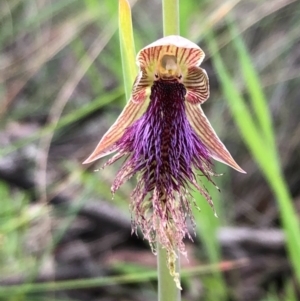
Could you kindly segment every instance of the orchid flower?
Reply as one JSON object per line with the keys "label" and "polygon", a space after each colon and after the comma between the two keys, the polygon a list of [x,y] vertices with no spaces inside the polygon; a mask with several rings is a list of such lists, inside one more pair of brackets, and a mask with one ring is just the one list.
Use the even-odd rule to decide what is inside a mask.
{"label": "orchid flower", "polygon": [[197,183],[197,177],[199,173],[205,176],[209,181],[213,182],[211,177],[215,175],[212,169],[212,158],[226,164],[240,172],[245,173],[234,160],[224,145],[220,140],[203,112],[201,106],[209,97],[209,81],[206,71],[199,67],[205,56],[201,48],[192,42],[180,36],[167,36],[143,48],[137,55],[137,64],[139,68],[139,72],[133,85],[131,97],[119,117],[103,137],[93,152],[84,163],[90,163],[111,153],[116,153],[105,165],[109,165],[124,156],[125,161],[114,181],[112,187],[113,194],[126,181],[137,174],[137,184],[132,194],[131,208],[133,213],[133,231],[140,227],[144,236],[150,243],[154,251],[157,240],[167,250],[169,258],[173,258],[176,249],[185,254],[185,247],[183,241],[185,236],[191,237],[188,231],[186,221],[188,215],[193,222],[190,203],[192,198],[190,192],[192,188],[199,190],[213,208],[213,203],[206,189]]}

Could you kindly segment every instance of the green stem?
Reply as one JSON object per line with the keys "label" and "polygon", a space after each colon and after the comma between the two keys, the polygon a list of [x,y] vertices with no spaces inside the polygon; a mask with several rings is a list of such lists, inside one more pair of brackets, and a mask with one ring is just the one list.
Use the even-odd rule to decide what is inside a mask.
{"label": "green stem", "polygon": [[[166,250],[161,247],[158,243],[157,248],[157,258],[158,280],[158,301],[179,301],[181,300],[181,296],[180,291],[177,287],[175,283],[174,279],[170,274],[170,272],[167,266],[168,257],[167,254]],[[179,272],[179,257],[176,261],[176,265],[175,269],[178,274]]]}
{"label": "green stem", "polygon": [[163,0],[163,30],[164,36],[173,35],[179,35],[179,0]]}

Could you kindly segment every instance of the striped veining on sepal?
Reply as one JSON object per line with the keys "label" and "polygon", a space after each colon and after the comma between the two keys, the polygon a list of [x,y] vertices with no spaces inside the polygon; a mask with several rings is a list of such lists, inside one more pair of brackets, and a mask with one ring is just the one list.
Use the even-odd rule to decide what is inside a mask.
{"label": "striped veining on sepal", "polygon": [[150,79],[147,73],[144,68],[142,68],[137,77],[133,85],[132,92],[132,101],[136,103],[139,103],[145,100],[150,94],[151,86],[153,82],[154,81]]}
{"label": "striped veining on sepal", "polygon": [[83,163],[84,164],[90,163],[115,151],[116,149],[115,143],[121,138],[126,128],[132,124],[136,120],[145,112],[149,104],[149,100],[147,98],[137,103],[132,101],[132,99],[130,99],[125,107],[116,121],[105,134],[100,141],[92,153]]}
{"label": "striped veining on sepal", "polygon": [[154,74],[157,64],[162,57],[162,56],[166,54],[173,55],[177,58],[177,61],[184,72],[189,67],[200,65],[204,58],[205,54],[199,46],[192,42],[182,37],[178,36],[168,36],[158,40],[142,49],[137,55],[137,62],[138,66],[146,70],[148,75]]}
{"label": "striped veining on sepal", "polygon": [[[154,73],[155,71],[156,64],[158,61],[160,57],[161,51],[163,48],[163,46],[155,46],[157,47],[146,48],[140,51],[137,56],[137,61],[140,68],[142,68],[146,69],[146,70]],[[165,47],[168,48],[168,47],[169,46]]]}
{"label": "striped veining on sepal", "polygon": [[209,91],[209,80],[207,74],[205,70],[199,67],[193,66],[188,69],[187,74],[183,80],[184,85],[187,90],[186,99],[189,102],[193,104],[201,104],[205,102],[209,97],[210,92]]}
{"label": "striped veining on sepal", "polygon": [[206,117],[200,105],[195,105],[185,101],[185,105],[187,117],[191,125],[197,134],[198,134],[202,141],[208,149],[212,158],[225,164],[233,168],[242,173],[246,173],[235,161],[223,143],[222,143],[212,127],[210,123]]}

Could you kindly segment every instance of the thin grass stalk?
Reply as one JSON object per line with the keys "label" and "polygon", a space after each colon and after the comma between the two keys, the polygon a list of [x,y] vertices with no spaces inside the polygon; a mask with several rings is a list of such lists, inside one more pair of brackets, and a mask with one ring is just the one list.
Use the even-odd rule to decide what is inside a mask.
{"label": "thin grass stalk", "polygon": [[[174,278],[170,274],[170,272],[167,263],[168,258],[166,250],[161,247],[158,242],[157,247],[157,261],[158,283],[158,301],[181,301],[181,295],[180,291],[176,285]],[[164,36],[173,35],[179,35],[179,0],[162,0],[163,18],[163,32]],[[175,271],[179,274],[180,268],[180,259],[178,253],[178,258],[176,261]]]}
{"label": "thin grass stalk", "polygon": [[[282,224],[285,232],[288,252],[296,277],[300,282],[300,263],[299,259],[300,249],[300,241],[299,243],[300,231],[299,223],[297,216],[287,185],[282,174],[278,158],[275,155],[277,150],[270,149],[270,145],[266,144],[267,138],[261,128],[255,124],[249,112],[244,99],[238,92],[232,81],[228,72],[225,68],[223,61],[219,53],[216,41],[212,32],[209,32],[207,41],[214,55],[213,62],[223,88],[223,92],[229,103],[233,117],[242,135],[245,142],[269,184],[278,202]],[[272,137],[271,139],[275,141]]]}
{"label": "thin grass stalk", "polygon": [[241,68],[250,97],[251,104],[255,113],[259,126],[266,140],[270,145],[269,149],[275,151],[274,157],[275,155],[277,158],[277,152],[274,133],[273,129],[272,120],[270,114],[266,97],[262,87],[260,79],[255,69],[255,67],[252,61],[245,44],[241,36],[240,36],[236,25],[232,18],[229,17],[228,25],[231,35],[234,48],[235,46],[240,63]]}
{"label": "thin grass stalk", "polygon": [[233,45],[236,49],[242,69],[244,78],[248,86],[248,90],[250,95],[250,99],[258,120],[261,120],[260,125],[261,131],[266,141],[271,144],[267,148],[267,152],[270,153],[269,158],[276,172],[270,172],[269,168],[265,168],[263,172],[264,172],[271,188],[279,203],[282,222],[287,238],[288,249],[295,272],[300,282],[300,266],[298,258],[300,251],[300,244],[298,239],[295,238],[300,236],[300,230],[297,216],[288,187],[283,175],[279,158],[275,142],[275,137],[270,114],[267,106],[267,102],[257,74],[251,62],[249,55],[241,37],[237,35],[237,31],[235,23],[231,20],[229,27],[233,40]]}
{"label": "thin grass stalk", "polygon": [[[86,289],[104,287],[126,284],[130,284],[145,283],[156,279],[158,272],[150,270],[151,271],[128,273],[123,275],[99,277],[93,278],[69,280],[51,281],[36,283],[28,283],[6,286],[0,286],[0,300],[8,300],[7,298],[13,295],[16,291],[30,293],[42,293],[54,291],[71,290]],[[183,270],[181,274],[183,278],[202,275],[208,275],[220,269],[222,264],[201,265],[195,266],[194,267]],[[228,262],[227,270],[235,269],[247,266],[250,263],[244,259]]]}

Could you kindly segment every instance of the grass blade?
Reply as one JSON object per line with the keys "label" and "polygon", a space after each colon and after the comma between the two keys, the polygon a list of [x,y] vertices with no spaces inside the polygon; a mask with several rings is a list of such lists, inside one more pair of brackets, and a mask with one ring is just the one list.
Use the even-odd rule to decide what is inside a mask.
{"label": "grass blade", "polygon": [[295,274],[300,282],[300,263],[299,259],[300,249],[300,230],[297,215],[286,183],[283,176],[276,155],[276,150],[271,148],[268,142],[266,144],[266,138],[263,131],[253,120],[247,108],[244,98],[238,92],[229,74],[225,68],[223,61],[218,51],[217,44],[211,31],[207,40],[211,50],[214,54],[213,58],[213,62],[222,86],[223,92],[228,102],[234,119],[242,135],[244,140],[253,156],[259,166],[275,196],[279,205],[282,224],[285,232],[288,252],[292,263]]}
{"label": "grass blade", "polygon": [[135,51],[135,45],[133,35],[132,23],[131,14],[131,10],[129,2],[126,0],[119,0],[119,32],[121,55],[122,61],[123,75],[125,91],[126,99],[128,100],[130,96],[133,83],[137,74],[137,67],[135,63],[136,52]]}

